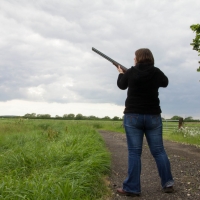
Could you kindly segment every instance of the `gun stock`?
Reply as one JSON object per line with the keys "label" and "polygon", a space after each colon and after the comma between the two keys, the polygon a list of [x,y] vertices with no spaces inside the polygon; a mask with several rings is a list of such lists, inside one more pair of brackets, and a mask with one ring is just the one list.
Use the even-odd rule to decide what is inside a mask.
{"label": "gun stock", "polygon": [[122,65],[109,57],[104,54],[96,49],[92,47],[92,50],[98,54],[112,63],[117,67],[118,67],[118,64],[123,71],[124,72],[128,71],[127,70],[127,68]]}

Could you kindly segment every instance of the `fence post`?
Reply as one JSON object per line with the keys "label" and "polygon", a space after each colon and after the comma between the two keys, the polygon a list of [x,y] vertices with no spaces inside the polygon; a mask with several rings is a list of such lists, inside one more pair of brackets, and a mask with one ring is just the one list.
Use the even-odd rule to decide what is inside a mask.
{"label": "fence post", "polygon": [[183,118],[179,118],[179,126],[178,127],[179,129],[183,127]]}

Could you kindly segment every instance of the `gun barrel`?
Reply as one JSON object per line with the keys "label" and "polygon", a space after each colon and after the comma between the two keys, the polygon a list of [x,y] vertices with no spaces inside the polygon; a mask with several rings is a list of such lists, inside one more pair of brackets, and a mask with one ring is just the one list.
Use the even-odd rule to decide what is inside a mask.
{"label": "gun barrel", "polygon": [[116,65],[120,65],[121,68],[124,72],[127,71],[127,68],[122,65],[109,57],[104,54],[93,47],[92,46],[92,50],[98,54],[106,59]]}

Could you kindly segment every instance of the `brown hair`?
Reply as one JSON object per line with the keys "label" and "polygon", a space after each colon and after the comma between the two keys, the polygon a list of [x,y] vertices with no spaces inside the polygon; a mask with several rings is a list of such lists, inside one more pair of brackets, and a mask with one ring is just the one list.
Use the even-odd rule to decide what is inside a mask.
{"label": "brown hair", "polygon": [[149,49],[145,48],[140,48],[142,49],[139,49],[135,52],[136,60],[137,63],[147,63],[154,64],[154,58],[152,53]]}

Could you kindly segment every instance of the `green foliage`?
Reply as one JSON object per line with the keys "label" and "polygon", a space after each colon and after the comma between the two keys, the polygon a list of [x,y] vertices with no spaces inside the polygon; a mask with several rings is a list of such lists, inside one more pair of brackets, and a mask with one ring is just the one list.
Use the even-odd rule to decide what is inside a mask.
{"label": "green foliage", "polygon": [[114,115],[113,120],[116,121],[120,120],[120,118],[116,116],[115,117]]}
{"label": "green foliage", "polygon": [[125,133],[124,126],[123,127],[123,122],[122,120],[120,121],[99,121],[99,123],[100,123],[102,127],[98,128],[98,129],[110,131],[114,132],[118,132]]}
{"label": "green foliage", "polygon": [[193,117],[191,116],[189,116],[185,118],[184,121],[192,121],[193,119]]}
{"label": "green foliage", "polygon": [[196,31],[196,36],[194,40],[193,38],[193,43],[190,44],[193,46],[193,49],[199,52],[200,52],[200,24],[193,24],[195,25],[191,25],[190,27],[195,33]]}
{"label": "green foliage", "polygon": [[64,119],[73,120],[75,117],[75,115],[70,113],[71,114],[64,114],[63,117]]}
{"label": "green foliage", "polygon": [[77,114],[75,117],[76,120],[83,120],[84,118],[85,117],[81,114]]}
{"label": "green foliage", "polygon": [[106,116],[101,119],[103,120],[108,120],[112,119],[108,116]]}
{"label": "green foliage", "polygon": [[19,124],[18,121],[10,119],[11,120],[1,120],[0,127],[0,199],[12,199],[57,200],[70,199],[79,200],[102,199],[103,194],[107,193],[107,188],[103,177],[108,174],[110,166],[110,156],[105,148],[105,144],[100,136],[95,130],[91,124],[72,121],[50,120],[21,120]]}
{"label": "green foliage", "polygon": [[58,115],[56,115],[55,118],[57,119],[61,119],[62,117]]}
{"label": "green foliage", "polygon": [[38,114],[37,117],[38,118],[46,119],[51,118],[51,115],[49,114]]}
{"label": "green foliage", "polygon": [[95,129],[99,129],[103,128],[103,124],[101,123],[94,123],[93,126]]}
{"label": "green foliage", "polygon": [[95,116],[91,115],[92,116],[88,116],[87,119],[90,120],[94,120],[99,119]]}
{"label": "green foliage", "polygon": [[[194,50],[196,50],[199,54],[198,55],[200,56],[200,24],[194,24],[190,26],[191,30],[193,30],[196,34],[195,38],[194,38],[192,43],[190,44],[192,45]],[[196,70],[199,72],[200,71],[200,67]]]}
{"label": "green foliage", "polygon": [[196,31],[196,36],[194,40],[193,38],[193,42],[190,44],[192,45],[194,50],[198,51],[200,54],[200,24],[193,24],[195,25],[191,25],[190,27],[195,33]]}
{"label": "green foliage", "polygon": [[[180,116],[175,115],[175,116],[172,117],[171,120],[180,120],[178,119],[183,118],[184,122],[187,121],[194,121],[198,122],[200,120],[196,119],[192,119],[194,118],[191,116],[186,117],[184,118]],[[163,120],[164,120],[164,119],[163,118]]]}
{"label": "green foliage", "polygon": [[62,117],[58,115],[54,116],[56,117],[51,117],[51,115],[47,114],[37,114],[36,116],[36,113],[33,113],[31,114],[27,113],[22,117],[28,119],[26,118],[34,119],[32,118],[47,119],[52,119],[56,118],[54,119],[67,120],[101,120],[103,121],[108,120],[106,121],[112,120],[117,121],[122,119],[117,116],[114,116],[112,119],[108,116],[106,116],[102,118],[97,117],[93,115],[87,116],[85,116],[79,113],[80,114],[75,115],[71,113],[69,114],[64,114]]}
{"label": "green foliage", "polygon": [[69,115],[65,114],[64,113],[63,118],[67,118],[68,116]]}
{"label": "green foliage", "polygon": [[33,113],[31,114],[28,113],[23,116],[26,118],[35,118],[36,117],[36,113]]}
{"label": "green foliage", "polygon": [[176,115],[172,117],[171,120],[178,120],[183,117],[177,116]]}

